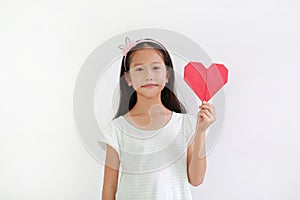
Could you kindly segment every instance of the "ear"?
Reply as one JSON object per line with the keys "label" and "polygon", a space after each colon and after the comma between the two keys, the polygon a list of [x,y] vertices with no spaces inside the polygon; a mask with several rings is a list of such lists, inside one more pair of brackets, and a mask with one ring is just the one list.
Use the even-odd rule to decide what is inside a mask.
{"label": "ear", "polygon": [[132,86],[132,83],[131,78],[129,73],[125,72],[124,71],[124,76],[126,83],[127,81],[128,86]]}
{"label": "ear", "polygon": [[168,82],[170,78],[170,73],[168,69],[166,72],[166,84]]}

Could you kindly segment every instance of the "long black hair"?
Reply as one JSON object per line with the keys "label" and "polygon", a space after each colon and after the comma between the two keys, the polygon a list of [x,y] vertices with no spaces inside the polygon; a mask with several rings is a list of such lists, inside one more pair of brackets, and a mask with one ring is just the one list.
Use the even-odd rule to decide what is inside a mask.
{"label": "long black hair", "polygon": [[120,116],[124,115],[132,109],[135,105],[137,101],[137,96],[136,92],[132,86],[128,86],[125,80],[124,72],[128,72],[132,57],[135,51],[145,48],[153,48],[158,51],[164,62],[166,69],[169,73],[169,79],[165,86],[161,92],[161,100],[163,105],[170,110],[179,113],[186,113],[186,109],[178,99],[174,93],[174,86],[175,80],[172,61],[170,56],[168,52],[164,46],[158,42],[154,40],[150,39],[144,39],[139,42],[132,48],[129,51],[125,56],[123,56],[121,65],[119,85],[120,89],[120,95],[119,106],[117,112],[114,117],[114,119]]}

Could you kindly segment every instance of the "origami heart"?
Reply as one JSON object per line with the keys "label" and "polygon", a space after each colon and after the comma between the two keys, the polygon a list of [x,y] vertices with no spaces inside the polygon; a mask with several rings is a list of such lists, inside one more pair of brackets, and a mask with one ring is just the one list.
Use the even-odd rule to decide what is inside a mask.
{"label": "origami heart", "polygon": [[200,99],[202,100],[200,101],[209,101],[212,97],[214,95],[221,89],[223,85],[227,84],[228,74],[228,69],[222,64],[215,64],[213,63],[207,70],[201,63],[197,62],[189,62],[184,68],[184,79],[186,82]]}

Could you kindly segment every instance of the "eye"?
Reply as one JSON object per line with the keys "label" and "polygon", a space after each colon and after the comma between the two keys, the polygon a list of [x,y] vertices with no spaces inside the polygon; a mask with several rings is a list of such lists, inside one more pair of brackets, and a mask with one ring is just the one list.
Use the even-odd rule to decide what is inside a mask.
{"label": "eye", "polygon": [[136,66],[135,71],[142,71],[144,69],[141,67],[137,67]]}
{"label": "eye", "polygon": [[154,70],[158,70],[162,68],[161,67],[160,65],[157,65],[153,66],[153,68]]}

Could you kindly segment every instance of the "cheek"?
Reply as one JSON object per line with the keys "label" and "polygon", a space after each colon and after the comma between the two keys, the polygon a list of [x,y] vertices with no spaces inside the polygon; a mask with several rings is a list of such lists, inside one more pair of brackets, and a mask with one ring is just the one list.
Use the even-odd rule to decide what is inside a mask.
{"label": "cheek", "polygon": [[134,77],[136,78],[132,79],[132,83],[134,88],[135,89],[139,87],[143,84],[143,79],[140,77]]}
{"label": "cheek", "polygon": [[166,79],[166,73],[161,73],[157,75],[156,78],[156,82],[161,83],[165,83]]}

